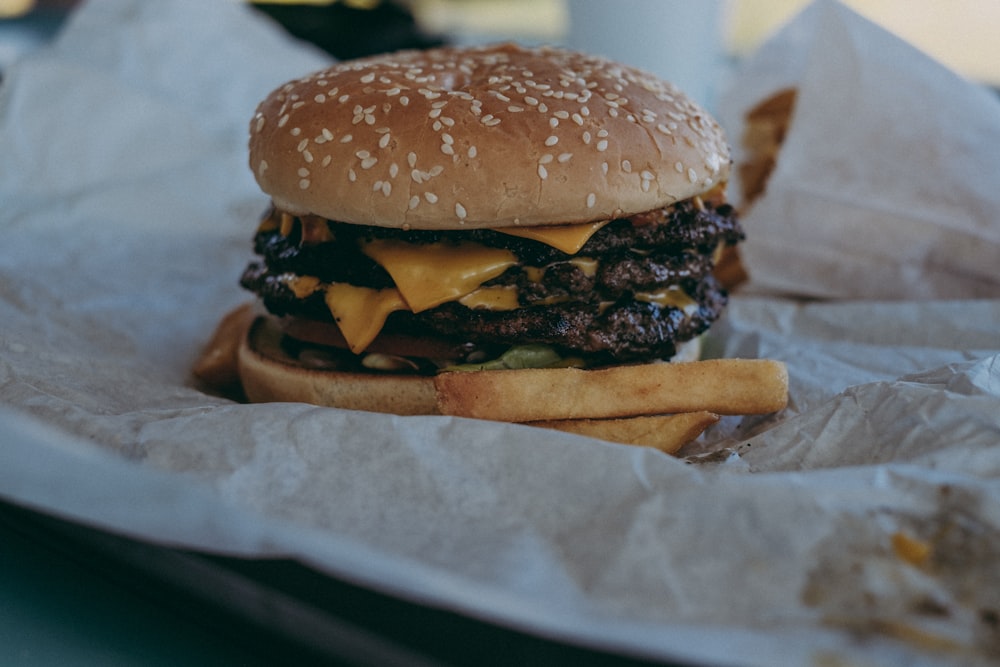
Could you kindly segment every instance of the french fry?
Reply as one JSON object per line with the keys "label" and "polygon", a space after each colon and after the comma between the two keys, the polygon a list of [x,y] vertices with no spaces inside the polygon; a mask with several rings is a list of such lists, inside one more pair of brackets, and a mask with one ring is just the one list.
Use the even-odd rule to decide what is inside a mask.
{"label": "french fry", "polygon": [[193,368],[193,374],[208,385],[218,389],[225,389],[239,383],[237,352],[241,342],[255,317],[253,305],[248,302],[228,312],[220,322],[208,343],[204,347]]}
{"label": "french fry", "polygon": [[777,91],[746,113],[742,144],[747,157],[738,167],[740,178],[742,195],[745,207],[753,203],[765,191],[768,179],[776,165],[778,154],[783,144],[791,119],[798,91],[792,87]]}
{"label": "french fry", "polygon": [[718,359],[680,363],[661,363],[582,370],[573,368],[527,369],[514,373],[506,371],[451,372],[437,375],[434,379],[438,409],[443,414],[499,421],[524,422],[571,419],[594,419],[704,411],[720,414],[761,414],[780,410],[787,404],[788,388],[787,368],[781,362],[758,359]]}
{"label": "french fry", "polygon": [[563,431],[623,444],[651,447],[672,455],[676,453],[681,447],[697,438],[705,429],[718,421],[719,415],[704,411],[669,415],[645,416],[616,419],[579,419],[542,421],[530,422],[529,425]]}

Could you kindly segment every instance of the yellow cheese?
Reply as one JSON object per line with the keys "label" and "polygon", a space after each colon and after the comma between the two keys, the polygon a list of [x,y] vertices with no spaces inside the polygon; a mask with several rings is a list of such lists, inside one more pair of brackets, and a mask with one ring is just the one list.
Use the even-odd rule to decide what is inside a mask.
{"label": "yellow cheese", "polygon": [[540,267],[524,266],[523,269],[528,280],[534,283],[538,283],[542,282],[545,273],[545,269]]}
{"label": "yellow cheese", "polygon": [[597,259],[586,257],[570,259],[568,262],[576,267],[587,277],[595,277],[599,263]]}
{"label": "yellow cheese", "polygon": [[663,290],[656,292],[635,293],[635,300],[658,304],[662,307],[672,306],[681,310],[690,315],[699,307],[697,302],[692,298],[681,288],[677,286],[671,286]]}
{"label": "yellow cheese", "polygon": [[520,307],[518,299],[518,291],[516,286],[493,286],[489,287],[482,287],[459,299],[459,303],[469,308],[479,308],[491,310],[513,310]]}
{"label": "yellow cheese", "polygon": [[608,220],[595,222],[573,225],[541,226],[496,229],[496,231],[541,242],[568,254],[576,254],[590,238],[594,234],[609,222]]}
{"label": "yellow cheese", "polygon": [[288,274],[285,283],[298,299],[303,299],[307,297],[320,287],[320,279],[314,276],[300,276],[293,274]]}
{"label": "yellow cheese", "polygon": [[469,242],[457,244],[435,243],[419,245],[391,239],[377,239],[362,243],[362,251],[383,267],[390,275],[412,312],[420,312],[449,301],[457,300],[476,290],[485,282],[500,275],[508,268],[518,263],[516,257],[508,250],[492,248]]}
{"label": "yellow cheese", "polygon": [[335,283],[327,286],[325,293],[325,301],[351,351],[357,354],[363,351],[380,332],[389,314],[397,310],[406,310],[407,306],[399,291],[393,288],[377,290],[371,288],[359,287],[344,283]]}

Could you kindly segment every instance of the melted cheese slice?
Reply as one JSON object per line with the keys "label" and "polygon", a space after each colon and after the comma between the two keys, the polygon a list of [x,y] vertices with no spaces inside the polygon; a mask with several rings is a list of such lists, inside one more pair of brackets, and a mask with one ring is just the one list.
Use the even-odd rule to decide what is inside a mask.
{"label": "melted cheese slice", "polygon": [[513,310],[520,307],[517,286],[498,286],[482,287],[459,299],[459,303],[466,307],[474,309],[503,310]]}
{"label": "melted cheese slice", "polygon": [[594,233],[595,233],[611,221],[606,220],[597,222],[573,225],[540,226],[519,228],[507,228],[494,230],[507,234],[541,242],[568,254],[574,254],[582,248]]}
{"label": "melted cheese slice", "polygon": [[397,288],[388,288],[379,290],[342,283],[335,283],[327,286],[325,292],[325,301],[351,351],[358,354],[368,347],[381,330],[389,314],[397,310],[404,310],[409,308]]}
{"label": "melted cheese slice", "polygon": [[662,307],[674,307],[680,309],[688,315],[694,314],[700,305],[679,286],[671,286],[667,288],[656,292],[639,292],[634,295],[636,300],[653,303]]}
{"label": "melted cheese slice", "polygon": [[518,263],[516,257],[508,250],[492,248],[469,242],[457,244],[435,243],[419,245],[392,239],[377,239],[362,243],[362,251],[383,267],[390,275],[412,312],[420,312],[449,301],[457,300],[475,291],[485,282],[500,275],[508,268]]}

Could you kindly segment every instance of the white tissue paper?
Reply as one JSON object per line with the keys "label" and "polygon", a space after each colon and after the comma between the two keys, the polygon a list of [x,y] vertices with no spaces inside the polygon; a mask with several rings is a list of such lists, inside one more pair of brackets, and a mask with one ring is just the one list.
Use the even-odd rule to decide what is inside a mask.
{"label": "white tissue paper", "polygon": [[[6,71],[0,92],[0,493],[5,501],[158,544],[252,557],[288,556],[320,571],[423,604],[443,607],[540,636],[653,658],[725,665],[834,664],[930,665],[994,659],[1000,654],[998,562],[1000,543],[1000,302],[970,288],[964,299],[802,302],[765,294],[736,296],[707,343],[710,354],[777,358],[789,364],[791,405],[776,416],[724,419],[681,457],[527,427],[442,417],[396,417],[291,404],[243,405],[206,395],[191,382],[189,368],[223,312],[248,298],[235,283],[250,254],[256,218],[267,204],[246,167],[246,127],[257,101],[283,81],[321,66],[326,57],[291,41],[239,3],[108,0],[83,5],[55,44]],[[825,39],[877,42],[853,56],[851,71],[863,80],[879,42],[900,49],[893,39],[827,2],[820,9],[841,19]],[[943,186],[960,233],[995,239],[998,225]],[[961,172],[937,177],[969,194],[982,182]],[[746,223],[751,237],[769,234],[757,210]],[[983,165],[996,158],[995,134],[983,135]]]}
{"label": "white tissue paper", "polygon": [[754,290],[816,298],[907,299],[997,297],[1000,291],[1000,189],[995,186],[1000,167],[1000,94],[963,78],[838,3],[826,0],[812,5],[739,68],[733,84],[720,100],[720,120],[731,137],[737,162],[744,160],[741,143],[746,112],[781,89],[795,88],[797,95],[790,125],[764,196],[752,206],[743,220],[750,234],[743,250]]}

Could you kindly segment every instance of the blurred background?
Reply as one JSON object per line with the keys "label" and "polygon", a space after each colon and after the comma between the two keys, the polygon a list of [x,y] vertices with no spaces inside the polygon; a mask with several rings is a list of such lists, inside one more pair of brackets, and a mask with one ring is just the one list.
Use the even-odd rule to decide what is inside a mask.
{"label": "blurred background", "polygon": [[[317,44],[341,60],[401,48],[423,48],[440,44],[471,44],[510,40],[531,44],[557,44],[605,55],[669,78],[697,99],[711,107],[713,92],[737,63],[803,7],[809,0],[228,0],[246,1],[284,26],[290,33]],[[1000,0],[844,0],[845,4],[917,46],[960,73],[993,88],[1000,88]],[[79,0],[0,0],[0,76],[13,62],[50,40]]]}

